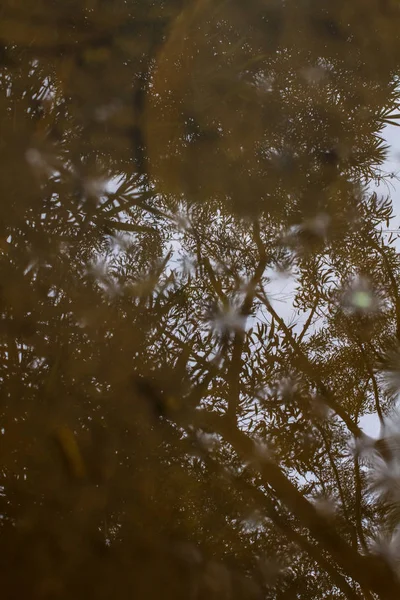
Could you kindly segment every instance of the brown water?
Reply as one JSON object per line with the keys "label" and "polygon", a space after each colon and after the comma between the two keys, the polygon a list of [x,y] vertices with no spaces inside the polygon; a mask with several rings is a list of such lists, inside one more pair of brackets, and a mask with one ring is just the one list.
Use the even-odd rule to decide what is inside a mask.
{"label": "brown water", "polygon": [[[0,588],[3,599],[162,599],[181,600],[400,599],[400,421],[395,412],[400,379],[400,245],[391,218],[398,216],[391,197],[396,173],[381,176],[388,150],[383,137],[384,126],[397,124],[400,93],[400,4],[394,0],[47,0],[3,0],[0,5],[0,348],[1,352],[0,433]],[[361,428],[367,414],[381,429],[379,443],[368,437]],[[375,195],[373,183],[383,183]]]}

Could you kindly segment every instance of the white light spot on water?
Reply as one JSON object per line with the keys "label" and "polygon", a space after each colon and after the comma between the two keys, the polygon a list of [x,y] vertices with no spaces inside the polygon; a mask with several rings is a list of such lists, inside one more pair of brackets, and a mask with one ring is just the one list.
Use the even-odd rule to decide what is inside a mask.
{"label": "white light spot on water", "polygon": [[40,152],[40,151],[34,148],[30,148],[25,152],[25,157],[27,161],[31,166],[37,168],[44,169],[48,166],[43,156]]}
{"label": "white light spot on water", "polygon": [[308,66],[310,67],[303,68],[300,72],[301,76],[305,79],[307,83],[311,85],[320,83],[325,79],[326,75],[326,70],[321,66]]}

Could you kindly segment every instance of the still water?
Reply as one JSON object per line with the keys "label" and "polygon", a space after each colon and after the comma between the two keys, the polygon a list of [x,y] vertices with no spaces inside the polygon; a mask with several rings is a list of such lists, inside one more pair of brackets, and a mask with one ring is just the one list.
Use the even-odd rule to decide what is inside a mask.
{"label": "still water", "polygon": [[0,5],[0,557],[1,595],[6,600],[132,599],[243,600],[400,599],[400,415],[396,406],[400,385],[400,269],[398,155],[394,150],[400,114],[400,3],[396,0],[1,0]]}

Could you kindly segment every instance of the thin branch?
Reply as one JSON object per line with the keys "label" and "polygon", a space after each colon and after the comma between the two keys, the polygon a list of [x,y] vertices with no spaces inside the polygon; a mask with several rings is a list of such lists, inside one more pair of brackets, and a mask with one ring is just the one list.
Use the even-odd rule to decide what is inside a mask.
{"label": "thin branch", "polygon": [[358,345],[361,353],[369,376],[371,380],[374,394],[375,406],[376,411],[378,416],[382,427],[384,424],[384,419],[382,411],[380,404],[379,395],[379,391],[375,375],[364,348],[361,342],[357,341],[357,345]]}
{"label": "thin branch", "polygon": [[327,438],[323,429],[320,425],[316,425],[324,441],[329,461],[331,465],[333,471],[337,486],[340,498],[342,503],[344,516],[347,522],[350,527],[351,535],[353,543],[353,547],[357,548],[357,534],[355,530],[354,526],[350,519],[345,499],[342,485],[337,467],[332,455],[331,449],[331,445],[328,438]]}
{"label": "thin branch", "polygon": [[387,256],[386,255],[383,247],[371,236],[371,242],[373,246],[381,256],[388,276],[390,281],[395,305],[396,321],[396,331],[397,339],[400,339],[400,298],[398,289],[398,285],[395,278]]}
{"label": "thin branch", "polygon": [[318,306],[319,301],[319,297],[318,295],[308,317],[302,331],[301,332],[298,338],[298,341],[300,344],[305,334],[309,328],[311,324],[317,308]]}
{"label": "thin branch", "polygon": [[222,286],[220,282],[215,275],[208,257],[205,257],[202,262],[209,278],[212,286],[218,297],[221,301],[224,307],[227,308],[229,302],[226,295],[223,291]]}
{"label": "thin branch", "polygon": [[299,343],[295,338],[283,319],[277,313],[273,308],[264,291],[260,298],[264,303],[267,309],[274,318],[285,335],[287,340],[296,354],[299,362],[300,369],[314,381],[318,387],[321,395],[327,404],[342,420],[346,425],[351,433],[356,437],[362,437],[364,434],[357,424],[352,420],[333,395],[326,387],[321,380],[316,369],[309,359],[303,351]]}
{"label": "thin branch", "polygon": [[358,536],[362,547],[365,552],[368,552],[368,546],[364,534],[362,524],[362,513],[361,509],[362,497],[362,493],[361,478],[358,457],[356,456],[354,460],[355,474],[355,487],[356,497],[355,499],[356,525]]}
{"label": "thin branch", "polygon": [[[240,399],[240,379],[242,368],[241,364],[245,337],[245,325],[234,334],[232,356],[227,373],[227,379],[229,387],[229,392],[228,409],[227,414],[232,421],[236,421],[237,417],[237,411]],[[264,246],[263,246],[260,234],[259,222],[255,221],[253,227],[254,238],[259,252],[259,262],[247,287],[247,291],[240,310],[241,316],[246,320],[248,316],[251,312],[254,301],[256,289],[264,273],[267,263],[267,258]]]}

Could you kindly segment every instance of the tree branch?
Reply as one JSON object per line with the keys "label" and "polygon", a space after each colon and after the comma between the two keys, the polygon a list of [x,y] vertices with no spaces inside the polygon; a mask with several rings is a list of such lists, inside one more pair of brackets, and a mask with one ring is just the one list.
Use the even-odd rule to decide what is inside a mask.
{"label": "tree branch", "polygon": [[314,538],[331,556],[343,571],[362,586],[378,594],[382,600],[397,600],[400,596],[400,587],[395,574],[387,563],[377,557],[360,555],[344,540],[340,536],[331,522],[318,512],[315,506],[306,499],[283,473],[279,467],[265,455],[260,456],[252,439],[237,428],[232,427],[232,422],[226,418],[203,410],[197,412],[197,425],[202,428],[211,429],[232,446],[235,451],[243,460],[251,462],[261,475],[264,485],[270,486],[279,498],[299,521],[304,526],[308,529]]}

